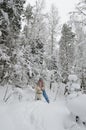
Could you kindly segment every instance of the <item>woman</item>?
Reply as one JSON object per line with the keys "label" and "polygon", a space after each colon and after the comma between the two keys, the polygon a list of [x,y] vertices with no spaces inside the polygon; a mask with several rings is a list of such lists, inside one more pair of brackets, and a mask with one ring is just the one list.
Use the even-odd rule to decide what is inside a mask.
{"label": "woman", "polygon": [[35,99],[37,100],[41,100],[42,95],[42,93],[44,97],[47,102],[49,103],[49,100],[45,90],[44,83],[42,79],[43,78],[40,78],[36,87],[36,94]]}
{"label": "woman", "polygon": [[40,78],[35,89],[36,93],[35,96],[35,100],[41,100],[42,95],[42,91],[43,83],[41,78]]}

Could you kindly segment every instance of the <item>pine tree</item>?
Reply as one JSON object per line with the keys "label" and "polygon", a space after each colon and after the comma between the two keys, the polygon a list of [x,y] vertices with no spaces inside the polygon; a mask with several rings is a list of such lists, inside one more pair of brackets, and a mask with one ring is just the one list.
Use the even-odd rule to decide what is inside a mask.
{"label": "pine tree", "polygon": [[0,2],[0,29],[2,33],[2,38],[0,43],[2,43],[0,44],[4,43],[8,44],[9,43],[9,39],[11,39],[13,37],[14,38],[16,34],[16,38],[17,36],[17,35],[19,32],[21,28],[21,13],[22,15],[24,1],[22,0],[18,1],[20,0],[14,0],[16,1],[12,0],[14,1],[8,0],[4,0]]}
{"label": "pine tree", "polygon": [[74,36],[75,36],[73,32],[72,32],[70,27],[66,24],[64,24],[62,30],[62,34],[59,44],[60,45],[59,52],[59,60],[61,68],[61,74],[63,78],[63,81],[66,83],[68,79],[68,76],[71,71],[71,68],[73,64],[74,58]]}
{"label": "pine tree", "polygon": [[[1,81],[3,81],[4,77],[6,77],[6,73],[9,73],[9,71],[12,71],[10,67],[11,66],[14,64],[15,64],[16,60],[15,54],[13,54],[14,50],[14,49],[16,46],[16,40],[18,37],[19,33],[21,29],[21,17],[23,10],[23,8],[24,0],[2,0],[4,1],[0,1],[0,29],[1,33],[0,40],[0,47],[2,50],[1,56],[0,59],[1,66],[4,66],[1,68],[4,68],[0,71],[2,71]],[[8,57],[9,57],[9,60],[6,59],[8,58],[4,58],[3,55],[3,54]],[[10,74],[8,74],[9,76],[7,77],[10,77]]]}

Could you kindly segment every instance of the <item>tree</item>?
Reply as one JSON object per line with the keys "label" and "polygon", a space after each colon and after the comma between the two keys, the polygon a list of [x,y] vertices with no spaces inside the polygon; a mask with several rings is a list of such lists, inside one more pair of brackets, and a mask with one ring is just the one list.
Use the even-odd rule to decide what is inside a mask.
{"label": "tree", "polygon": [[52,4],[51,6],[50,13],[48,13],[48,20],[49,34],[49,42],[51,50],[50,49],[51,55],[53,55],[53,51],[55,46],[57,43],[57,39],[59,31],[59,21],[58,10],[55,6],[55,5]]}
{"label": "tree", "polygon": [[50,90],[52,87],[52,83],[56,81],[55,79],[54,72],[58,73],[57,72],[57,67],[58,69],[57,64],[57,59],[58,59],[56,54],[58,50],[57,48],[58,42],[58,36],[60,31],[59,29],[60,25],[59,27],[59,22],[58,9],[54,6],[56,5],[52,4],[49,12],[46,14],[47,26],[48,33],[47,38],[47,44],[44,46],[46,46],[46,50],[45,52],[47,56],[45,62],[46,60],[46,64],[47,68],[50,72],[49,76],[50,86]]}
{"label": "tree", "polygon": [[29,63],[31,69],[32,75],[31,79],[29,80],[32,80],[38,76],[36,75],[41,75],[42,73],[43,66],[43,62],[44,58],[43,60],[44,48],[44,44],[46,44],[46,39],[45,35],[46,36],[45,32],[46,28],[45,19],[43,11],[44,7],[43,4],[43,0],[41,1],[38,0],[38,2],[37,0],[35,4],[32,8],[29,4],[26,8],[25,14],[26,18],[25,16],[26,19],[25,20],[27,21],[25,26],[24,29],[25,38],[27,39],[26,42],[25,48],[27,48],[26,50],[26,54],[24,55],[28,54],[27,62]]}
{"label": "tree", "polygon": [[8,1],[4,0],[0,2],[0,18],[1,16],[0,23],[0,29],[2,33],[2,38],[1,43],[6,42],[6,44],[8,43],[9,39],[9,38],[13,37],[14,38],[16,33],[16,36],[19,32],[21,28],[21,16],[23,9],[24,0],[19,0],[21,1],[17,0],[16,1],[6,0]]}
{"label": "tree", "polygon": [[66,84],[67,82],[69,73],[71,73],[71,69],[74,61],[74,38],[75,34],[72,32],[70,27],[66,24],[64,24],[62,28],[62,34],[59,44],[59,61],[61,68],[61,74],[63,78],[63,80]]}
{"label": "tree", "polygon": [[85,45],[86,29],[86,1],[84,0],[79,0],[81,1],[77,4],[76,9],[75,11],[71,12],[70,18],[70,22],[75,31],[76,37],[74,38],[76,38],[75,53],[75,57],[74,70],[76,74],[77,74],[80,79],[81,84],[81,88],[85,89],[85,85],[86,85],[85,81],[86,77],[86,71],[85,73],[86,68],[85,57],[85,47],[86,49]]}
{"label": "tree", "polygon": [[76,54],[75,67],[76,68],[74,68],[76,73],[80,79],[81,85],[81,89],[86,90],[86,59],[85,61],[86,57],[86,40],[83,40],[83,41],[79,43],[76,47],[77,47],[76,50],[77,48]]}
{"label": "tree", "polygon": [[[11,72],[11,70],[10,66],[14,63],[11,62],[14,62],[15,56],[13,53],[14,49],[16,45],[16,41],[15,41],[18,37],[19,33],[21,29],[21,15],[23,11],[23,8],[24,0],[19,0],[21,1],[17,0],[13,1],[9,0],[2,0],[4,1],[0,1],[0,30],[2,34],[0,37],[0,46],[2,50],[2,55],[1,57],[3,58],[0,58],[0,62],[2,63],[1,65],[3,66],[2,73],[3,74],[1,78],[1,81],[3,81],[3,80],[6,75],[7,74],[5,73],[9,73],[10,70]],[[5,58],[4,60],[3,55],[4,53],[5,55],[5,56],[9,57],[9,61]],[[8,77],[9,77],[11,76],[8,74],[9,75]]]}

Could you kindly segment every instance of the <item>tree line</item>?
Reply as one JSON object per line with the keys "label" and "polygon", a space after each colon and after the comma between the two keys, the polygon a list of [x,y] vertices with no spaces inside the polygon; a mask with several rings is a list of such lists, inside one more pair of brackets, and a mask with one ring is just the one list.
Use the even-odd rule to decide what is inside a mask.
{"label": "tree line", "polygon": [[52,86],[52,83],[57,82],[55,83],[61,82],[65,84],[67,84],[68,80],[68,76],[71,74],[75,74],[77,75],[79,79],[81,84],[81,88],[85,89],[86,87],[86,50],[85,52],[86,46],[85,40],[86,30],[85,32],[86,26],[86,1],[84,0],[80,0],[80,1],[77,5],[75,11],[71,12],[70,13],[70,20],[62,25],[60,23],[60,18],[58,10],[52,3],[50,10],[48,13],[45,9],[45,4],[44,0],[38,0],[34,3],[33,7],[30,3],[26,6],[25,5],[25,1],[23,0],[17,0],[13,1],[9,0],[2,0],[4,1],[0,1],[0,84],[13,84],[16,86],[27,86],[28,84],[33,86],[36,81],[40,77],[44,78],[50,85],[49,86],[51,90]]}

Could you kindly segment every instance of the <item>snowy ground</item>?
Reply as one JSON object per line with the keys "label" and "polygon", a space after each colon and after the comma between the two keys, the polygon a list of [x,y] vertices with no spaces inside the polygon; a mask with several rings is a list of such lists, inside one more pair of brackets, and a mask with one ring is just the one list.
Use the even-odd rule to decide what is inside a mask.
{"label": "snowy ground", "polygon": [[55,130],[59,129],[60,130],[64,130],[64,124],[63,124],[65,119],[68,114],[68,111],[66,107],[64,107],[62,102],[54,103],[46,104],[48,103],[40,101],[34,102],[36,101],[30,102],[26,101],[28,102],[14,103],[16,104],[8,104],[10,105],[5,104],[1,106],[0,107],[0,129],[3,130]]}
{"label": "snowy ground", "polygon": [[[72,118],[70,108],[69,109],[67,105],[66,107],[66,101],[63,99],[65,98],[59,98],[58,96],[56,101],[51,100],[50,104],[44,101],[46,100],[38,101],[34,101],[34,92],[33,90],[29,89],[28,92],[25,90],[21,90],[21,92],[25,98],[21,98],[23,99],[19,101],[17,101],[14,94],[14,99],[12,96],[5,104],[1,99],[0,101],[0,130],[86,130],[86,127],[76,123],[74,119]],[[0,92],[1,95],[2,91],[4,93],[4,88],[2,88]],[[0,97],[2,100],[4,95],[3,93],[2,98]],[[32,98],[33,100],[28,100]],[[20,92],[19,88],[18,91]],[[71,102],[72,104],[72,99]]]}

